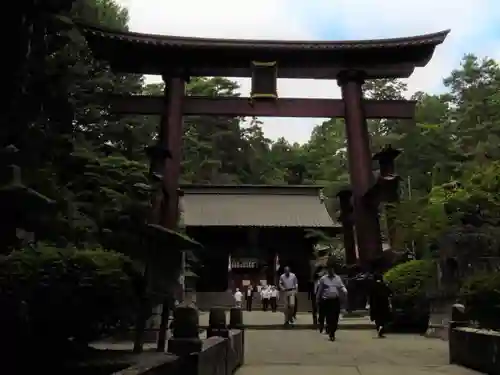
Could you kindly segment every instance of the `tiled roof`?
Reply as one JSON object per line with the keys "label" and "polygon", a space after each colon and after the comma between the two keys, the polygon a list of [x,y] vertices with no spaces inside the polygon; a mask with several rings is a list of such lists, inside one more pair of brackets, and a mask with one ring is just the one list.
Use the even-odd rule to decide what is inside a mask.
{"label": "tiled roof", "polygon": [[94,26],[85,25],[83,28],[85,35],[91,35],[118,40],[152,45],[165,46],[184,48],[228,48],[236,49],[247,48],[257,48],[279,50],[296,50],[329,49],[341,50],[354,49],[402,47],[418,45],[434,45],[441,44],[444,40],[449,32],[449,30],[428,34],[409,37],[366,40],[322,41],[294,41],[272,40],[238,39],[201,38],[193,37],[171,36],[152,34],[148,34],[133,32],[122,32]]}
{"label": "tiled roof", "polygon": [[113,70],[122,72],[146,74],[175,74],[187,76],[207,76],[252,77],[252,60],[267,61],[275,61],[278,67],[277,74],[279,78],[296,78],[335,79],[341,71],[352,69],[363,71],[367,79],[409,77],[416,66],[425,66],[434,52],[435,47],[444,41],[449,31],[405,38],[341,41],[294,41],[202,38],[158,35],[119,31],[95,26],[78,24],[96,58],[107,61]]}
{"label": "tiled roof", "polygon": [[264,186],[192,186],[186,185],[181,187],[184,192],[182,205],[184,212],[184,222],[186,226],[239,226],[272,227],[330,228],[340,226],[333,222],[319,196],[320,187],[310,186],[282,186],[278,187]]}

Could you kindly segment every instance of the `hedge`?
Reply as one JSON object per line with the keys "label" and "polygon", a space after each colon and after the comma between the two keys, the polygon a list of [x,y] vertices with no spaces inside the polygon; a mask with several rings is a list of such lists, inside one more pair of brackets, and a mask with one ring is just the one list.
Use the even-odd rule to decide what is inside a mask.
{"label": "hedge", "polygon": [[459,293],[460,298],[466,307],[466,311],[470,319],[479,323],[480,327],[492,329],[500,329],[500,273],[481,273],[466,279]]}
{"label": "hedge", "polygon": [[391,289],[395,298],[410,299],[424,299],[429,291],[429,288],[433,286],[436,279],[436,267],[434,261],[424,260],[412,260],[398,265],[389,270],[385,275],[385,278]]}
{"label": "hedge", "polygon": [[81,250],[44,247],[36,250],[29,249],[13,252],[8,255],[0,257],[0,304],[4,318],[0,326],[4,339],[15,338],[17,342],[31,347],[37,343],[43,345],[41,349],[48,345],[63,347],[70,342],[82,344],[95,340],[120,326],[132,324],[141,287],[141,277],[128,258],[118,253],[101,250]]}

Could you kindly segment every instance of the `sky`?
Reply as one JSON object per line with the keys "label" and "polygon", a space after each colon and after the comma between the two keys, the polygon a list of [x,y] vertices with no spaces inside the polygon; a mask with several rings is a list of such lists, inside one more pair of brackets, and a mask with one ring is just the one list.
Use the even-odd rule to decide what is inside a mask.
{"label": "sky", "polygon": [[[445,90],[441,82],[453,69],[458,67],[464,54],[473,53],[478,56],[494,58],[500,61],[500,1],[494,0],[291,0],[117,0],[129,10],[131,31],[168,35],[199,37],[255,39],[308,40],[348,40],[411,36],[451,29],[450,34],[442,46],[438,46],[431,62],[424,68],[419,68],[408,80],[408,97],[417,90],[436,94]],[[266,136],[274,140],[284,136],[289,142],[307,143],[313,127],[325,119],[261,118],[264,122],[263,128]],[[282,79],[278,83],[279,97],[331,98],[340,98],[340,91],[335,81]],[[243,97],[249,95],[250,79],[238,79]],[[158,81],[160,77],[147,77],[147,81]]]}

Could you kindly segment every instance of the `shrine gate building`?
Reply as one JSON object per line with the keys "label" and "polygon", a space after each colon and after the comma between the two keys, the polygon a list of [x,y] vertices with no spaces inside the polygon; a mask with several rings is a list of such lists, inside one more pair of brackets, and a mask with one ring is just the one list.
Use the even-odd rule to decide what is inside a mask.
{"label": "shrine gate building", "polygon": [[198,292],[221,292],[251,283],[257,285],[262,283],[273,284],[286,265],[290,266],[299,279],[300,291],[307,291],[311,275],[311,263],[314,259],[313,248],[317,240],[307,234],[310,229],[321,230],[332,236],[340,233],[341,226],[332,220],[320,195],[321,188],[317,186],[303,186],[285,185],[280,186],[246,185],[181,185],[182,192],[181,205],[184,225],[189,236],[204,246],[200,256],[202,267],[198,273],[199,278],[197,288]]}

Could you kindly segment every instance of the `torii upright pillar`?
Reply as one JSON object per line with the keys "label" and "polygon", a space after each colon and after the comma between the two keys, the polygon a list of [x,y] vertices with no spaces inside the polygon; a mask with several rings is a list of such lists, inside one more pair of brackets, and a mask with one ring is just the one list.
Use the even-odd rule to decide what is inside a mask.
{"label": "torii upright pillar", "polygon": [[[182,137],[183,114],[182,109],[183,102],[185,95],[185,79],[181,77],[164,75],[163,79],[165,83],[165,101],[164,112],[162,115],[159,134],[159,141],[163,148],[169,149],[170,157],[165,159],[163,178],[163,205],[160,220],[160,224],[164,227],[174,231],[178,229],[179,213],[179,182],[181,167]],[[167,295],[163,302],[161,323],[157,341],[157,352],[165,352],[166,336],[169,308],[169,298]]]}
{"label": "torii upright pillar", "polygon": [[165,206],[161,224],[166,228],[172,230],[177,230],[179,215],[179,183],[181,167],[182,149],[182,145],[183,101],[185,97],[185,79],[180,77],[162,76],[165,83],[165,111],[162,118],[159,137],[160,143],[170,151],[170,157],[165,160],[163,185],[165,196]]}
{"label": "torii upright pillar", "polygon": [[363,97],[362,86],[364,82],[364,73],[357,71],[342,71],[337,78],[338,83],[341,89],[345,107],[345,117],[349,171],[353,195],[355,228],[360,265],[365,269],[369,269],[372,261],[382,254],[382,248],[377,205],[367,201],[365,195],[374,184],[374,176],[372,170],[372,157],[370,149],[369,135],[363,105]]}
{"label": "torii upright pillar", "polygon": [[343,238],[345,253],[345,261],[348,266],[357,264],[357,259],[355,239],[353,223],[352,218],[353,211],[353,207],[351,203],[352,191],[348,189],[345,189],[338,192],[337,195],[340,205],[340,215],[339,220],[342,224],[343,234]]}

